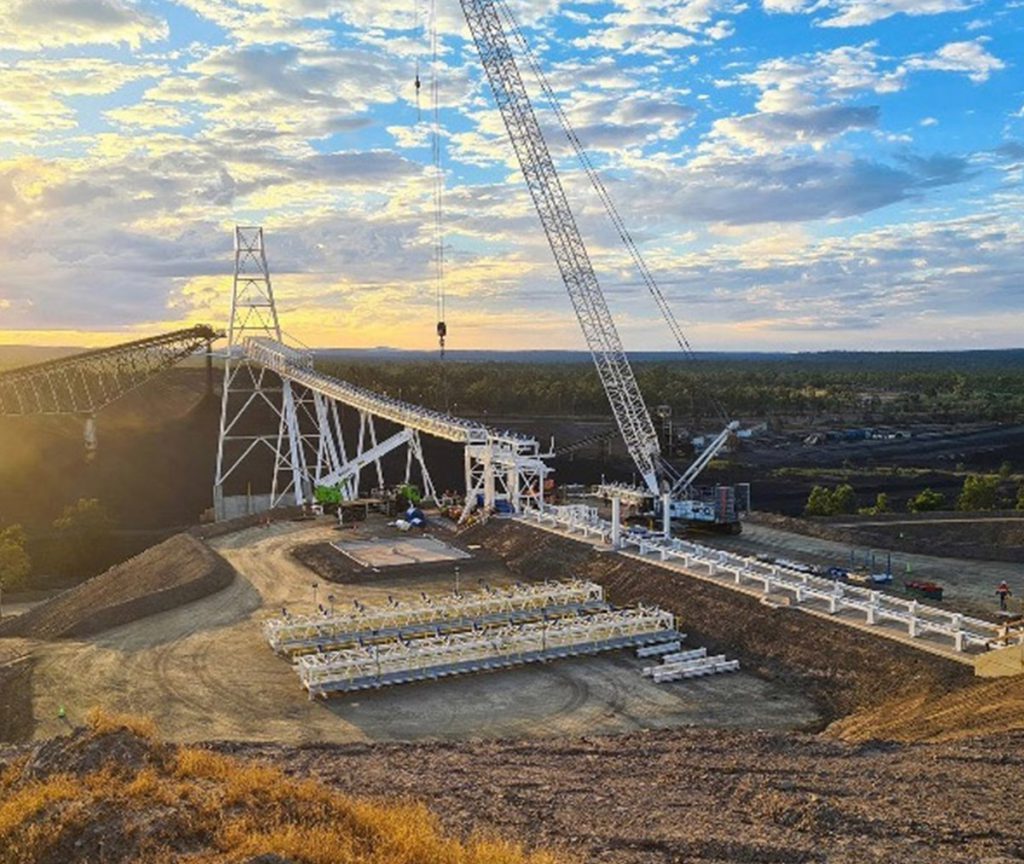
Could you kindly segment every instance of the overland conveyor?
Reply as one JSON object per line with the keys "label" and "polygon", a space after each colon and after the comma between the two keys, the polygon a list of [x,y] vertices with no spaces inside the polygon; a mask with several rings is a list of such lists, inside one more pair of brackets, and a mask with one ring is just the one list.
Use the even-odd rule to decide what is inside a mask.
{"label": "overland conveyor", "polygon": [[297,350],[268,337],[246,339],[242,349],[248,359],[261,365],[288,379],[328,398],[375,416],[438,438],[461,444],[483,444],[489,441],[513,444],[517,446],[536,446],[536,440],[518,434],[494,430],[479,422],[460,418],[377,393],[315,370],[313,353]]}

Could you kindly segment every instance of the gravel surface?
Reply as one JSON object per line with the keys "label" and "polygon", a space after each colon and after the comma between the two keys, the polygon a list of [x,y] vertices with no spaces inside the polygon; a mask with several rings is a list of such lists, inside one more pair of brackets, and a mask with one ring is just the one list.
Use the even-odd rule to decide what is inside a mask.
{"label": "gravel surface", "polygon": [[613,737],[553,740],[288,748],[268,746],[213,745],[239,755],[269,759],[292,774],[313,775],[346,792],[376,796],[409,796],[426,801],[451,831],[494,830],[540,845],[565,849],[580,861],[616,864],[723,864],[727,862],[853,864],[873,862],[1007,864],[1024,860],[1024,842],[1017,817],[1023,804],[1024,735],[928,746],[870,744],[851,746],[808,735],[707,730],[672,730]]}

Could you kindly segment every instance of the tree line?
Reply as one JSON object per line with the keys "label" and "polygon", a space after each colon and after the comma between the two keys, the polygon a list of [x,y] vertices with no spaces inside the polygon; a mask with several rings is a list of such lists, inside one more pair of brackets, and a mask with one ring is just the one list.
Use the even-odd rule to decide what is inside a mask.
{"label": "tree line", "polygon": [[[955,500],[950,500],[942,493],[927,487],[921,490],[906,501],[907,512],[917,513],[952,510],[974,512],[1015,509],[1024,512],[1024,483],[1007,489],[1008,471],[998,474],[970,474],[965,478],[962,489]],[[888,493],[878,493],[873,505],[859,508],[856,491],[852,485],[844,483],[831,487],[816,485],[810,491],[804,510],[805,516],[830,516],[854,514],[875,515],[896,512]]]}
{"label": "tree line", "polygon": [[[65,507],[61,516],[52,523],[54,534],[52,541],[53,552],[49,564],[64,576],[91,575],[108,560],[115,521],[107,509],[98,499],[83,499]],[[13,524],[0,530],[0,589],[11,591],[28,587],[34,563],[29,553],[29,540],[21,525]]]}
{"label": "tree line", "polygon": [[[904,361],[902,354],[813,356],[813,361],[801,356],[784,359],[708,359],[635,362],[637,380],[650,406],[669,404],[676,416],[697,419],[716,417],[719,403],[730,416],[823,415],[869,416],[877,423],[926,418],[933,421],[978,420],[1013,422],[1024,421],[1024,352],[998,352],[989,365],[978,360],[964,368],[954,355],[920,356],[913,362]],[[608,408],[604,390],[591,363],[393,360],[385,362],[357,359],[319,361],[318,367],[340,378],[410,402],[462,414],[607,415]]]}

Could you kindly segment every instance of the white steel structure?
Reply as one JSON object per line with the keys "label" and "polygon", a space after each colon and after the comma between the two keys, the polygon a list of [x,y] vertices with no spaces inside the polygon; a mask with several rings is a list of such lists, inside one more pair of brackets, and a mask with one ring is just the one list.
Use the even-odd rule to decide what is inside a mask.
{"label": "white steel structure", "polygon": [[[787,567],[677,539],[656,536],[643,532],[613,530],[612,524],[599,518],[596,510],[584,507],[546,507],[542,511],[522,514],[528,522],[569,534],[583,540],[612,544],[613,537],[619,537],[619,549],[625,554],[650,561],[681,566],[688,573],[726,587],[749,591],[751,583],[759,585],[759,592],[766,598],[783,591],[794,608],[825,612],[843,623],[863,620],[868,625],[894,623],[912,639],[928,635],[950,640],[954,652],[959,653],[973,647],[984,649],[999,644],[1004,628],[995,623],[862,587],[816,576]],[[880,635],[891,632],[880,628]]]}
{"label": "white steel structure", "polygon": [[706,647],[662,656],[662,664],[643,668],[641,675],[652,678],[655,683],[665,683],[673,681],[729,672],[738,671],[740,667],[739,661],[727,659],[725,655],[708,656]]}
{"label": "white steel structure", "polygon": [[[217,518],[292,504],[301,505],[312,501],[316,486],[337,486],[346,501],[358,497],[363,470],[374,468],[378,487],[384,487],[383,457],[406,446],[404,482],[411,482],[417,468],[426,500],[435,499],[435,487],[424,458],[421,433],[464,446],[466,494],[463,518],[479,504],[489,511],[503,501],[513,513],[543,503],[544,478],[550,473],[538,441],[385,396],[316,371],[312,353],[284,344],[266,257],[262,227],[237,227],[235,233],[235,272],[214,499]],[[235,475],[251,474],[254,455],[268,449],[274,458],[269,494],[246,495],[244,506],[239,504],[239,482],[235,483],[235,496],[226,495],[225,488]],[[346,446],[341,408],[355,410],[359,421]],[[377,420],[397,425],[399,429],[386,437],[378,436]]]}
{"label": "white steel structure", "polygon": [[[283,477],[283,490],[292,490],[300,504],[311,491],[305,485],[304,453],[297,433],[295,395],[290,384],[259,363],[252,362],[242,350],[246,340],[258,335],[281,341],[282,335],[265,251],[263,229],[256,226],[236,226],[234,240],[234,277],[223,385],[222,404],[214,493],[214,509],[218,519],[275,506],[285,496],[279,489]],[[254,500],[251,487],[251,474],[245,468],[260,457],[273,459],[269,495],[260,491]],[[246,492],[244,508],[230,506],[229,498],[240,499],[243,488]],[[228,488],[234,478],[236,495],[229,497]]]}
{"label": "white steel structure", "polygon": [[414,602],[397,602],[376,607],[359,604],[351,611],[323,616],[292,616],[272,619],[263,626],[268,643],[277,653],[294,654],[332,644],[341,644],[385,636],[391,638],[429,631],[433,627],[448,623],[464,624],[471,629],[474,624],[488,623],[488,619],[499,621],[518,612],[542,612],[592,608],[603,601],[603,589],[595,583],[574,580],[567,582],[518,584],[508,588],[490,589],[443,596],[426,597]]}
{"label": "white steel structure", "polygon": [[673,615],[658,609],[640,607],[482,631],[396,642],[300,657],[295,667],[311,698],[348,691],[502,668],[514,665],[593,653],[663,641],[675,635]]}

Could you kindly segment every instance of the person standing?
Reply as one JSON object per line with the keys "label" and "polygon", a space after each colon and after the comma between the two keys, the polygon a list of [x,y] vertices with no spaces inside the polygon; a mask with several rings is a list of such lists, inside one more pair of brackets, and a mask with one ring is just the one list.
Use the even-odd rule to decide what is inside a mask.
{"label": "person standing", "polygon": [[996,590],[996,594],[999,596],[1000,610],[1003,611],[1007,611],[1008,606],[1007,601],[1010,596],[1012,596],[1012,592],[1005,580],[1002,580]]}

